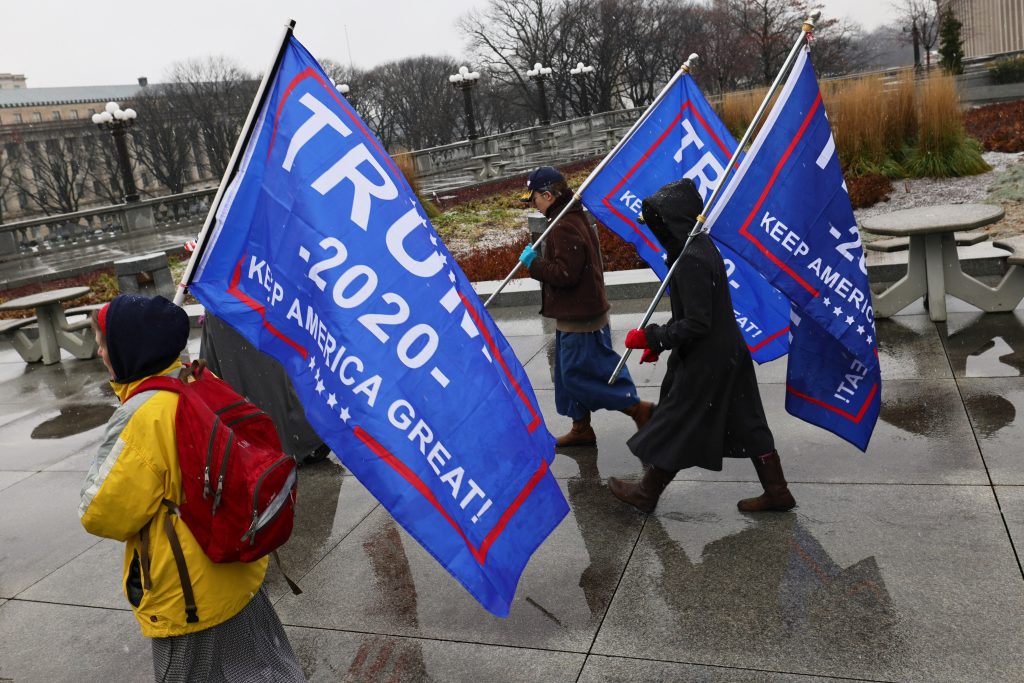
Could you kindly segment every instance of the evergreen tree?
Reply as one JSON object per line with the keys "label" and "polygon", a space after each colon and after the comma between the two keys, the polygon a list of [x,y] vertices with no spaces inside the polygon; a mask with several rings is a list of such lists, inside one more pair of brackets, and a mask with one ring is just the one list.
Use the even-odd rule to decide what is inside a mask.
{"label": "evergreen tree", "polygon": [[939,35],[940,39],[939,52],[941,56],[941,65],[948,72],[952,74],[960,74],[964,72],[962,63],[963,57],[962,23],[957,19],[951,7],[947,5],[941,12],[940,19]]}

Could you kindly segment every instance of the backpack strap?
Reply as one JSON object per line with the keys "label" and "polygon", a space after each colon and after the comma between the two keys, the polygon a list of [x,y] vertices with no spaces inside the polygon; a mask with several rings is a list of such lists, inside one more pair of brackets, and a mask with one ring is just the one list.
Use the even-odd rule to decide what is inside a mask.
{"label": "backpack strap", "polygon": [[170,519],[171,515],[177,515],[177,506],[171,500],[165,499],[161,502],[168,508],[168,513],[164,519],[164,529],[170,544],[177,568],[184,598],[187,623],[197,623],[199,619],[191,582],[185,558],[176,532]]}
{"label": "backpack strap", "polygon": [[135,396],[145,391],[158,390],[168,391],[180,394],[183,389],[184,385],[181,380],[168,376],[153,376],[143,381],[129,394],[125,400],[126,402]]}

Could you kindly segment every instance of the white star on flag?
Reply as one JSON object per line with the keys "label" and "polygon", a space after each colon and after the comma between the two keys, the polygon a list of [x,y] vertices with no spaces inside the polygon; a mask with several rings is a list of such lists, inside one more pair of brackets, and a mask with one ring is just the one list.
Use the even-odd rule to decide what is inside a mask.
{"label": "white star on flag", "polygon": [[864,333],[865,329],[862,325],[859,325],[857,328],[857,333],[862,335]]}
{"label": "white star on flag", "polygon": [[866,337],[866,342],[870,344],[872,343],[872,338],[870,335]]}
{"label": "white star on flag", "polygon": [[432,245],[436,246],[437,244],[437,240],[436,236],[432,235],[431,234],[430,239]]}
{"label": "white star on flag", "polygon": [[841,308],[837,306],[833,310],[835,316],[839,316],[843,313]]}
{"label": "white star on flag", "polygon": [[333,393],[329,393],[327,401],[327,405],[332,409],[337,403],[336,397]]}
{"label": "white star on flag", "polygon": [[314,368],[316,364],[315,357],[311,356],[309,362],[309,366],[308,366],[310,370],[314,369]]}
{"label": "white star on flag", "polygon": [[323,382],[319,380],[318,379],[315,389],[318,394],[321,394],[325,388],[325,386]]}
{"label": "white star on flag", "polygon": [[851,316],[847,316],[845,320],[846,325],[850,325],[854,322],[854,318]]}
{"label": "white star on flag", "polygon": [[823,300],[823,304],[826,306],[830,306],[831,304],[830,299],[827,297],[826,296]]}
{"label": "white star on flag", "polygon": [[350,414],[347,407],[341,410],[339,414],[340,419],[347,423],[350,418]]}

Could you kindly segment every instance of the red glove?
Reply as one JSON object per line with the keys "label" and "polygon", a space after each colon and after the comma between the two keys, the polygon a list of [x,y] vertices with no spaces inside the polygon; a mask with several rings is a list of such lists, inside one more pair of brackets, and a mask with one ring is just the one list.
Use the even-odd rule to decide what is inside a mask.
{"label": "red glove", "polygon": [[646,363],[656,363],[659,358],[659,354],[655,352],[648,348],[645,348],[640,361],[641,364]]}
{"label": "red glove", "polygon": [[625,343],[625,347],[632,349],[647,349],[649,345],[647,338],[645,329],[635,329],[627,332]]}

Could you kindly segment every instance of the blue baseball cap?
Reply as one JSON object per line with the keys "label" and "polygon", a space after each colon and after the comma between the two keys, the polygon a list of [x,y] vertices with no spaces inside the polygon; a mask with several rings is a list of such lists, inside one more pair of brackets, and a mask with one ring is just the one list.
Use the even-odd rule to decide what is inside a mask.
{"label": "blue baseball cap", "polygon": [[529,174],[526,185],[528,191],[519,198],[522,202],[527,203],[531,201],[534,192],[547,190],[550,186],[556,182],[565,182],[564,176],[552,166],[542,166],[537,168]]}

